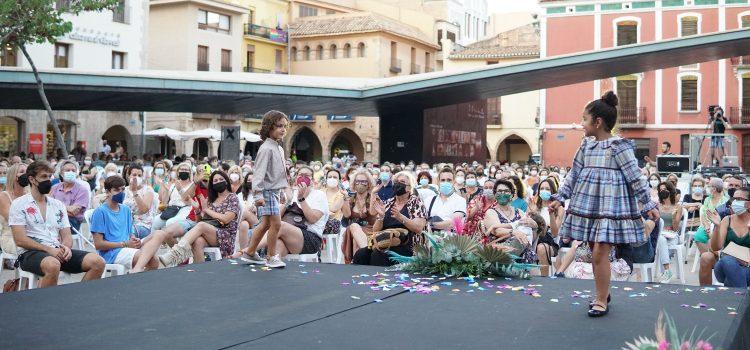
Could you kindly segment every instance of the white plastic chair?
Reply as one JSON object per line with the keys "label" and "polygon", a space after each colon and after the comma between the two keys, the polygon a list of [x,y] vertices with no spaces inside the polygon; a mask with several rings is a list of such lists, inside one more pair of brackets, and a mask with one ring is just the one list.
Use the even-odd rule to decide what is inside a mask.
{"label": "white plastic chair", "polygon": [[203,250],[204,255],[208,255],[211,261],[217,261],[222,259],[222,255],[219,247],[205,247]]}
{"label": "white plastic chair", "polygon": [[18,291],[21,291],[24,285],[24,280],[28,281],[27,282],[27,290],[33,289],[37,287],[38,281],[41,277],[30,272],[24,271],[19,267],[18,270],[19,282],[18,287]]}
{"label": "white plastic chair", "polygon": [[1,275],[5,265],[4,262],[6,259],[9,260],[14,261],[18,259],[19,258],[15,255],[3,252],[0,252],[0,275]]}
{"label": "white plastic chair", "polygon": [[682,219],[680,225],[680,234],[678,237],[678,243],[670,245],[668,246],[669,251],[675,251],[677,266],[679,277],[681,284],[685,284],[685,257],[684,257],[687,252],[685,245],[685,239],[687,223],[687,210],[683,208],[682,213]]}
{"label": "white plastic chair", "polygon": [[[657,270],[658,264],[657,260],[659,245],[657,240],[657,244],[654,250],[654,260],[649,263],[633,263],[633,269],[639,269],[641,282],[651,282],[655,280],[657,276]],[[664,220],[660,219],[659,224],[659,232],[663,229],[664,225],[663,221]],[[661,234],[661,232],[658,233]]]}
{"label": "white plastic chair", "polygon": [[125,273],[125,266],[118,264],[106,264],[104,270],[102,274],[102,278],[106,278],[108,273],[110,277],[113,276],[124,275]]}
{"label": "white plastic chair", "polygon": [[318,253],[315,253],[311,254],[289,254],[284,257],[288,261],[310,262],[320,262],[320,258]]}
{"label": "white plastic chair", "polygon": [[323,235],[323,246],[324,248],[321,252],[321,259],[323,262],[334,263],[338,263],[340,252],[340,247],[344,231],[345,233],[345,228],[341,227],[340,233],[335,234]]}

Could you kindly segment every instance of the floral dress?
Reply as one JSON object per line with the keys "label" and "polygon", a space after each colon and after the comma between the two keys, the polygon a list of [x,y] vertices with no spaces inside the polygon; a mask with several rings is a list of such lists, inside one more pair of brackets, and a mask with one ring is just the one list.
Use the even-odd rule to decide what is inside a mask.
{"label": "floral dress", "polygon": [[216,234],[219,247],[223,257],[226,257],[230,255],[234,252],[235,239],[238,231],[238,223],[237,216],[239,216],[239,200],[236,194],[230,193],[223,202],[218,204],[214,203],[209,203],[209,208],[212,210],[223,214],[229,212],[233,212],[237,215],[234,220],[228,223],[222,228],[217,228]]}
{"label": "floral dress", "polygon": [[[592,251],[586,242],[582,242],[576,249],[574,253],[574,260],[569,267],[565,270],[564,274],[566,278],[588,279],[594,279]],[[618,281],[627,281],[630,275],[631,270],[627,263],[622,259],[617,259],[615,256],[615,250],[613,246],[610,252],[609,257],[611,269],[611,280]]]}

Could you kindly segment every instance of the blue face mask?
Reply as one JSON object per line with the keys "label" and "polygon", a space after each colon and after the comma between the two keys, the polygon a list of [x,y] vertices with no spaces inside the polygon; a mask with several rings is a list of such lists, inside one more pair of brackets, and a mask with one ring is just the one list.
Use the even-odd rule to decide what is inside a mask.
{"label": "blue face mask", "polygon": [[420,179],[419,183],[421,186],[425,186],[428,185],[429,182],[428,179],[422,178],[424,179]]}
{"label": "blue face mask", "polygon": [[746,212],[747,210],[745,206],[746,201],[740,200],[734,200],[731,205],[732,210],[734,214],[739,215],[740,215]]}
{"label": "blue face mask", "polygon": [[76,177],[76,173],[71,171],[69,171],[63,173],[63,180],[66,182],[72,182],[74,181]]}
{"label": "blue face mask", "polygon": [[125,197],[125,193],[123,192],[121,192],[117,194],[112,196],[112,200],[117,203],[123,203]]}
{"label": "blue face mask", "polygon": [[379,179],[383,182],[387,182],[390,178],[390,173],[386,172],[381,172],[379,175]]}
{"label": "blue face mask", "polygon": [[539,193],[539,195],[542,200],[548,201],[551,197],[551,191],[547,190],[540,190]]}
{"label": "blue face mask", "polygon": [[7,177],[3,176],[4,177],[0,177],[0,185],[6,185],[7,183]]}
{"label": "blue face mask", "polygon": [[477,185],[477,180],[475,179],[467,179],[465,183],[467,187],[476,187]]}
{"label": "blue face mask", "polygon": [[441,182],[440,185],[439,189],[442,194],[448,196],[452,194],[454,190],[454,188],[452,184],[448,182]]}

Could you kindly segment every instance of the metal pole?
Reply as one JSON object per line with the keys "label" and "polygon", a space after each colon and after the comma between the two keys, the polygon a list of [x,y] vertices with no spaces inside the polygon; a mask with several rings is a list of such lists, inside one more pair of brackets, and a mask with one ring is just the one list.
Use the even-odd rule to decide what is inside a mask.
{"label": "metal pole", "polygon": [[145,131],[146,117],[145,112],[142,111],[138,113],[140,114],[141,127],[140,148],[141,158],[145,158]]}

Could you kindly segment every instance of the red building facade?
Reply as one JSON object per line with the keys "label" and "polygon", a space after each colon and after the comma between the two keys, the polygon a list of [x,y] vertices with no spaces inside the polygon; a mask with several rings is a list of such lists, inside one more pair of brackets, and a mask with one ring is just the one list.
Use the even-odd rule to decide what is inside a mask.
{"label": "red building facade", "polygon": [[[706,133],[709,105],[721,105],[729,118],[731,129],[726,131],[737,136],[740,161],[745,168],[750,167],[750,56],[746,56],[640,73],[542,90],[540,105],[543,159],[549,165],[570,165],[583,135],[582,130],[573,128],[573,123],[581,123],[582,107],[608,90],[614,90],[620,98],[618,130],[621,136],[635,140],[638,154],[657,155],[660,143],[670,141],[674,153],[688,154],[689,133]],[[543,13],[540,18],[541,40],[541,57],[548,57],[708,33],[750,27],[750,5],[747,0],[736,0],[574,1],[541,1]]]}

